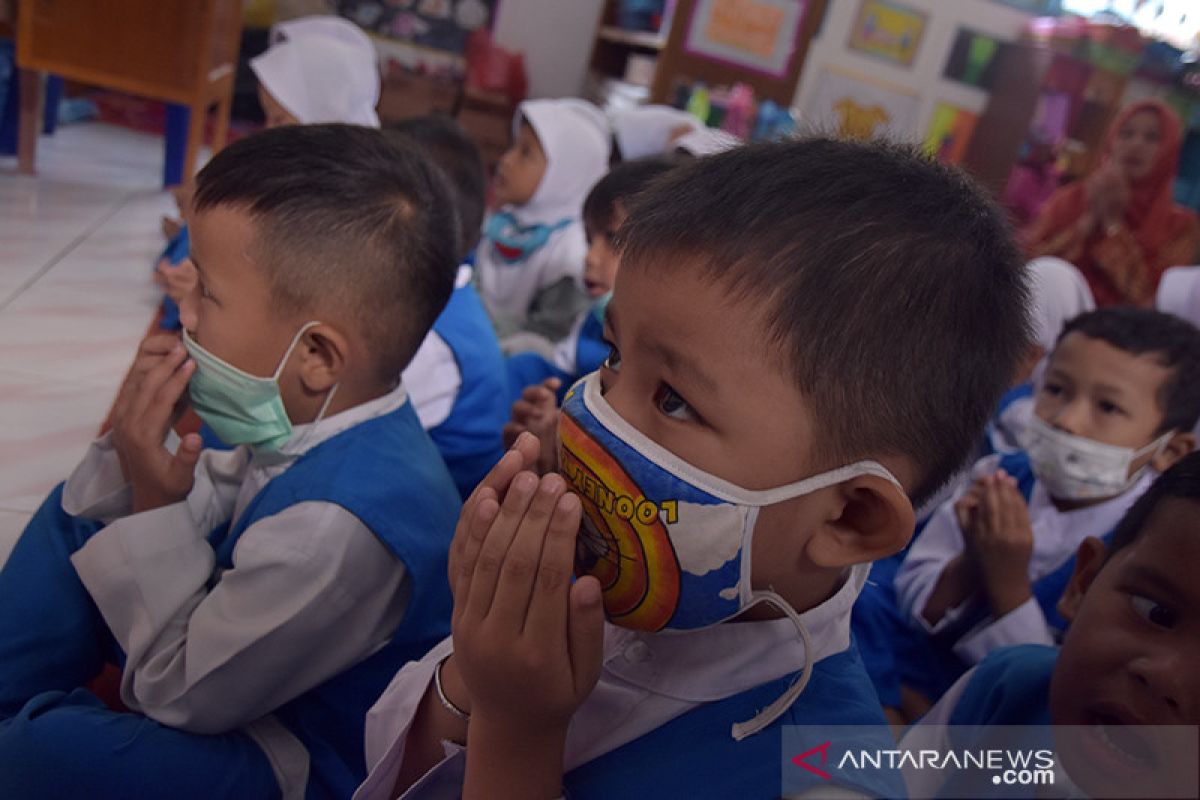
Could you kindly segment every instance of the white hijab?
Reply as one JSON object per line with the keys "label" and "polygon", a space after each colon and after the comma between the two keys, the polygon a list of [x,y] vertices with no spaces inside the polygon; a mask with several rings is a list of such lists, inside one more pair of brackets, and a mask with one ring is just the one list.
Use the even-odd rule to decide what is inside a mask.
{"label": "white hijab", "polygon": [[739,146],[743,143],[739,138],[723,130],[705,127],[701,127],[679,138],[675,143],[676,149],[682,150],[696,157],[700,157],[717,154]]}
{"label": "white hijab", "polygon": [[612,119],[612,125],[617,145],[624,160],[631,160],[672,152],[676,143],[670,139],[672,132],[685,125],[689,128],[688,133],[702,129],[704,124],[692,114],[664,105],[650,105],[633,108],[615,113]]}
{"label": "white hijab", "polygon": [[1163,274],[1157,291],[1156,306],[1159,310],[1181,317],[1200,327],[1200,266],[1180,266],[1168,269]]}
{"label": "white hijab", "polygon": [[566,217],[576,218],[580,216],[584,199],[591,188],[607,172],[610,149],[610,143],[602,112],[584,101],[574,99],[526,101],[520,104],[512,126],[515,139],[522,119],[527,120],[537,136],[547,160],[546,170],[532,198],[516,211],[523,223],[553,223]]}
{"label": "white hijab", "polygon": [[375,109],[380,96],[380,79],[376,52],[368,36],[356,24],[337,16],[312,16],[281,23],[272,30],[273,44],[266,52],[252,59],[250,65],[264,88],[302,124],[337,122],[375,127],[380,125]]}
{"label": "white hijab", "polygon": [[1032,309],[1032,321],[1035,340],[1048,353],[1053,349],[1065,323],[1082,313],[1095,309],[1095,302],[1086,281],[1078,270],[1068,262],[1059,258],[1046,256],[1034,259],[1026,265],[1029,270],[1033,304]]}

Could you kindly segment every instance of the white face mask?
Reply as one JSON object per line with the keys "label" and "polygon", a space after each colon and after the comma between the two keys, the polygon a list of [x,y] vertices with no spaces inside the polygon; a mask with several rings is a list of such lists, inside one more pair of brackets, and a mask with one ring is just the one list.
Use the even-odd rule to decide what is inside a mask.
{"label": "white face mask", "polygon": [[734,726],[735,739],[754,733],[782,713],[802,690],[812,667],[808,635],[795,610],[776,593],[751,588],[752,536],[760,509],[866,475],[881,477],[905,492],[888,469],[873,461],[863,461],[770,490],[748,490],[692,466],[641,433],[615,412],[602,395],[599,373],[591,373],[574,386],[564,399],[559,425],[560,467],[582,502],[584,518],[577,545],[576,574],[593,576],[600,580],[606,614],[613,624],[644,631],[687,631],[709,627],[734,617],[763,601],[778,608],[793,621],[805,642],[807,664],[803,674],[787,693],[750,722]]}
{"label": "white face mask", "polygon": [[1149,467],[1149,462],[1131,475],[1130,469],[1134,461],[1149,453],[1159,455],[1174,433],[1168,432],[1144,447],[1137,449],[1106,444],[1058,430],[1034,414],[1022,435],[1022,445],[1028,454],[1033,472],[1052,497],[1065,500],[1089,500],[1110,498],[1121,494],[1136,484]]}

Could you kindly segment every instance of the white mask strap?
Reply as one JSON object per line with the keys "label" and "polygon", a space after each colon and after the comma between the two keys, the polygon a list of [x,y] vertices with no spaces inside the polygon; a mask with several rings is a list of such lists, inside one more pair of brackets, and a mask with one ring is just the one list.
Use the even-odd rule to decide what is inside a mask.
{"label": "white mask strap", "polygon": [[304,324],[295,335],[293,339],[280,360],[276,370],[272,376],[272,380],[277,382],[289,357],[302,336],[306,332],[313,327],[320,324],[320,321],[313,320]]}
{"label": "white mask strap", "polygon": [[306,443],[313,434],[319,424],[323,419],[328,408],[341,383],[337,383],[331,388],[317,414],[315,418],[308,425],[300,441],[296,444],[296,449],[302,452]]}
{"label": "white mask strap", "polygon": [[811,678],[815,663],[811,638],[798,613],[781,597],[775,593],[769,592],[754,592],[752,605],[762,602],[770,604],[785,614],[794,624],[803,643],[805,663],[801,674],[780,697],[749,720],[733,724],[731,734],[735,740],[740,741],[763,730],[786,712],[804,690]]}

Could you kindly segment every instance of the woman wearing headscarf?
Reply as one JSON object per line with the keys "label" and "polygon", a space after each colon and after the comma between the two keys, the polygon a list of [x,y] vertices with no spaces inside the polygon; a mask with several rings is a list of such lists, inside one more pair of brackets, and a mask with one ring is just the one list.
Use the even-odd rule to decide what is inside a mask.
{"label": "woman wearing headscarf", "polygon": [[1118,114],[1107,134],[1098,166],[1084,179],[1056,191],[1024,237],[1029,256],[1053,255],[1075,264],[1087,281],[1098,307],[1125,304],[1147,307],[1153,305],[1161,274],[1171,266],[1195,263],[1200,246],[1200,221],[1195,212],[1173,203],[1172,185],[1179,158],[1182,136],[1180,121],[1170,107],[1158,100],[1148,99],[1132,103]]}

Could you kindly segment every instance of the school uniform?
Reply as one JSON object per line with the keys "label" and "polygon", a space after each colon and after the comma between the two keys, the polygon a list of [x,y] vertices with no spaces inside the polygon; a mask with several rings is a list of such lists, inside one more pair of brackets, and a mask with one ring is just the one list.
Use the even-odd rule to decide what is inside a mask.
{"label": "school uniform", "polygon": [[[314,424],[300,425],[276,453],[246,447],[201,453],[192,490],[182,502],[133,514],[131,494],[109,435],[95,442],[64,486],[53,492],[18,541],[0,576],[0,749],[0,796],[347,797],[365,774],[361,733],[364,713],[399,665],[418,656],[447,633],[451,601],[445,581],[446,555],[460,505],[454,485],[401,388]],[[82,687],[108,660],[122,664],[121,699],[133,713],[112,713]]]}
{"label": "school uniform", "polygon": [[1063,566],[1072,561],[1080,543],[1088,536],[1102,537],[1110,533],[1132,504],[1152,483],[1154,476],[1148,472],[1123,494],[1089,507],[1064,512],[1057,509],[1044,486],[1036,480],[1023,451],[981,459],[973,471],[974,476],[992,473],[1000,467],[1016,479],[1027,501],[1034,542],[1027,575],[1033,586],[1033,597],[999,619],[992,617],[980,592],[949,611],[933,626],[924,619],[924,610],[943,570],[965,547],[952,500],[939,508],[909,551],[895,578],[896,597],[901,613],[915,633],[905,647],[903,676],[936,698],[971,664],[976,664],[994,649],[1015,644],[1052,644],[1062,631],[1050,625],[1048,614],[1058,599],[1038,583],[1044,580],[1063,587]]}
{"label": "school uniform", "polygon": [[520,331],[532,331],[554,342],[564,337],[587,300],[581,284],[587,247],[581,216],[583,202],[594,183],[606,173],[611,143],[601,121],[582,109],[579,101],[537,100],[520,104],[512,132],[516,137],[523,119],[532,126],[546,156],[546,170],[531,201],[521,206],[506,205],[488,216],[476,257],[476,276],[481,297],[501,339]]}
{"label": "school uniform", "polygon": [[455,288],[448,303],[402,374],[418,417],[441,454],[462,497],[466,498],[504,453],[501,431],[509,418],[511,405],[505,362],[489,320],[476,291],[471,284],[472,269],[465,265],[459,268]]}
{"label": "school uniform", "polygon": [[604,312],[611,293],[595,303],[578,317],[568,337],[554,346],[553,357],[548,359],[536,352],[515,353],[507,357],[506,364],[511,402],[515,402],[527,386],[540,384],[551,377],[560,379],[558,399],[560,405],[568,389],[582,377],[600,368],[608,356],[610,348],[603,338]]}
{"label": "school uniform", "polygon": [[[870,725],[879,746],[891,738],[850,636],[849,612],[870,568],[859,564],[831,599],[800,615],[812,638],[813,678],[787,713],[761,732],[736,742],[729,731],[734,723],[745,721],[782,694],[805,664],[805,648],[790,619],[722,624],[688,633],[646,633],[606,625],[602,673],[596,687],[572,718],[566,739],[564,788],[567,797],[779,797],[784,771],[782,726],[800,724]],[[368,716],[366,742],[371,774],[355,795],[356,800],[389,799],[404,756],[405,739],[417,708],[432,679],[437,664],[454,649],[448,638],[420,661],[404,666]],[[448,744],[446,757],[405,794],[407,798],[442,797],[460,789],[465,750]],[[895,787],[871,782],[888,776],[868,775],[834,775],[848,796],[896,796]],[[796,780],[803,785],[805,773],[797,768]]]}

